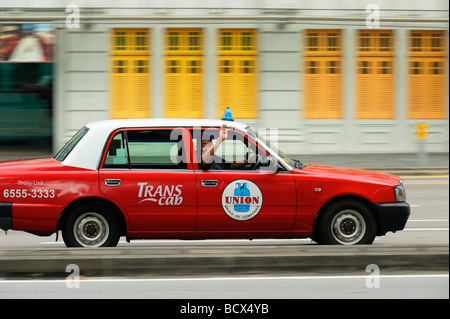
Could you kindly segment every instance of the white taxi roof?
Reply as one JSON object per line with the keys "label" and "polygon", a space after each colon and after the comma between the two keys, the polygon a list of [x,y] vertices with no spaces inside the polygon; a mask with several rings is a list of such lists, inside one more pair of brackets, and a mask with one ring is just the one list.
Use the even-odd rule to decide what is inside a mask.
{"label": "white taxi roof", "polygon": [[89,130],[86,134],[62,162],[65,165],[95,170],[98,166],[101,159],[106,141],[112,132],[118,129],[125,128],[170,127],[168,128],[187,127],[192,127],[196,128],[207,127],[219,127],[223,124],[226,124],[228,128],[233,128],[245,131],[248,125],[239,122],[213,119],[180,119],[152,118],[150,119],[117,119],[94,122],[85,125]]}
{"label": "white taxi roof", "polygon": [[153,118],[149,119],[117,119],[94,122],[87,124],[86,127],[93,128],[101,127],[108,130],[115,130],[121,128],[126,128],[130,127],[134,128],[139,127],[218,127],[225,123],[229,127],[241,129],[245,129],[248,125],[239,122],[213,119],[189,119],[175,118],[171,119],[163,118]]}

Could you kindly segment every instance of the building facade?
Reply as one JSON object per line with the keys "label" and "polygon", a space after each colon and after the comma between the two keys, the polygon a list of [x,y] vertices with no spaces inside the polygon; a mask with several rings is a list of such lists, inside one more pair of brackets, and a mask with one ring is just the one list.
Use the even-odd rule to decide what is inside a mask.
{"label": "building facade", "polygon": [[398,2],[382,1],[378,4],[361,5],[361,1],[348,1],[344,4],[337,1],[189,1],[174,0],[149,2],[118,1],[113,8],[106,4],[93,6],[56,7],[52,0],[47,8],[6,9],[0,17],[2,24],[43,23],[54,25],[52,147],[55,152],[86,122],[115,118],[166,117],[197,118],[219,118],[227,107],[231,108],[235,119],[248,123],[254,128],[271,129],[269,139],[277,140],[281,149],[289,154],[390,153],[412,153],[417,151],[416,124],[427,124],[429,131],[426,146],[428,152],[448,152],[449,136],[448,103],[448,2],[439,0]]}

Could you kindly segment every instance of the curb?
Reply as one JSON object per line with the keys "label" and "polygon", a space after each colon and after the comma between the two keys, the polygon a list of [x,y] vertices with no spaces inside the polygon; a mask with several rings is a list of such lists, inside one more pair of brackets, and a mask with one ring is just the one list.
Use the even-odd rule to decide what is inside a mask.
{"label": "curb", "polygon": [[381,271],[449,271],[449,245],[423,245],[419,246],[405,245],[389,245],[375,246],[371,245],[351,246],[324,246],[312,245],[305,247],[293,246],[289,247],[279,246],[245,246],[235,247],[225,246],[203,247],[168,247],[146,248],[137,247],[122,249],[112,248],[80,249],[12,249],[0,251],[0,277],[31,277],[35,278],[58,277],[65,278],[72,272],[65,267],[74,264],[79,267],[80,275],[100,277],[105,276],[171,276],[222,275],[282,273],[353,272],[365,273],[366,267],[371,264],[377,265]]}

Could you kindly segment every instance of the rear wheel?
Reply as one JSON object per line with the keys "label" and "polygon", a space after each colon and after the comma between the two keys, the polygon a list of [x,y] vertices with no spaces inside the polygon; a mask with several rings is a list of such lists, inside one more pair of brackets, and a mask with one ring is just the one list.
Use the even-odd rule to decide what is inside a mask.
{"label": "rear wheel", "polygon": [[340,244],[344,245],[365,244],[370,244],[374,241],[376,234],[376,222],[371,212],[367,207],[367,206],[359,202],[350,200],[346,200],[332,204],[325,212],[322,218],[320,226],[320,233],[321,243],[326,244]]}
{"label": "rear wheel", "polygon": [[115,247],[117,244],[120,237],[119,230],[119,226],[115,217],[105,208],[99,205],[85,205],[77,208],[72,211],[64,223],[62,230],[63,239],[67,247],[86,247],[90,248],[97,247]]}

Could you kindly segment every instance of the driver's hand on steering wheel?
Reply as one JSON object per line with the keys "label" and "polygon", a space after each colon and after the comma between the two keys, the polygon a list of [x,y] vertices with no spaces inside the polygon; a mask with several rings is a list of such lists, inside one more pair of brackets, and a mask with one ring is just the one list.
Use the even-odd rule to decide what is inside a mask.
{"label": "driver's hand on steering wheel", "polygon": [[248,163],[256,163],[257,159],[259,158],[260,161],[262,159],[261,155],[257,154],[253,154],[253,155],[248,161]]}

